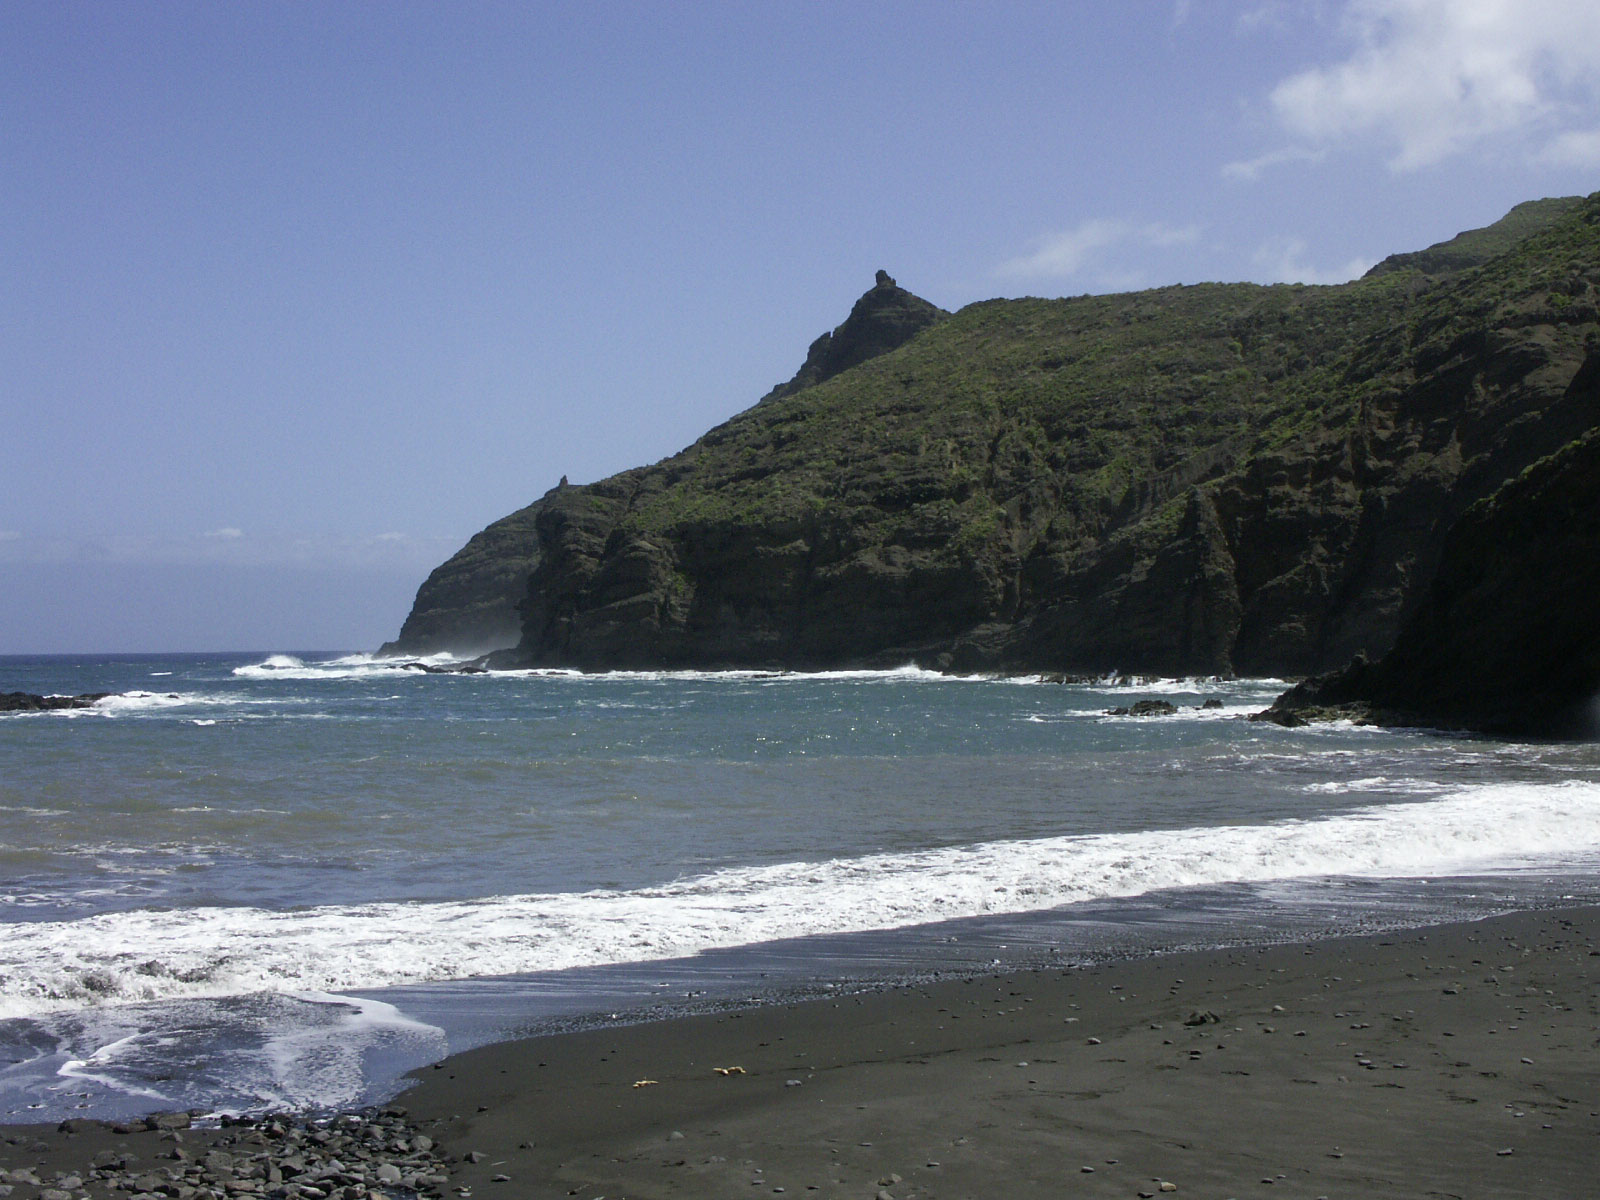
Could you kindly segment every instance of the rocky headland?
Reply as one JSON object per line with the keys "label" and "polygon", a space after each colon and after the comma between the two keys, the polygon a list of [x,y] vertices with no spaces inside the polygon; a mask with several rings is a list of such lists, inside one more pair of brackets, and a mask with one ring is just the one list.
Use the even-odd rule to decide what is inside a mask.
{"label": "rocky headland", "polygon": [[[480,533],[426,581],[392,653],[475,652],[500,643],[499,662],[588,668],[919,664],[945,670],[1309,675],[1384,656],[1427,606],[1452,528],[1542,461],[1562,453],[1600,424],[1588,362],[1600,338],[1600,195],[1520,204],[1499,223],[1381,263],[1364,278],[1339,286],[1208,284],[1106,296],[982,301],[949,315],[880,275],[843,324],[814,343],[796,377],[673,457],[586,485],[564,485]],[[1524,573],[1523,591],[1549,595]]]}

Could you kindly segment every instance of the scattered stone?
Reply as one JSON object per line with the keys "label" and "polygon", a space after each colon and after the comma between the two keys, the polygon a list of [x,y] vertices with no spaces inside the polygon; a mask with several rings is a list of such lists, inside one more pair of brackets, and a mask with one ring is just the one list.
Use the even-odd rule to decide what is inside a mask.
{"label": "scattered stone", "polygon": [[1208,1024],[1220,1023],[1221,1018],[1214,1012],[1207,1010],[1190,1013],[1184,1020],[1184,1026],[1196,1027]]}
{"label": "scattered stone", "polygon": [[[136,1147],[153,1159],[154,1144],[103,1149],[80,1172],[63,1172],[47,1183],[28,1167],[0,1172],[0,1198],[22,1183],[40,1190],[27,1193],[29,1200],[83,1200],[87,1192],[99,1196],[127,1195],[130,1200],[290,1200],[397,1200],[401,1196],[438,1196],[449,1186],[450,1177],[431,1140],[408,1126],[400,1109],[344,1114],[331,1120],[281,1114],[222,1119],[221,1129],[190,1135],[191,1145],[204,1135],[210,1143],[203,1152],[176,1145],[162,1151],[163,1166],[157,1171],[140,1165]],[[150,1139],[151,1143],[184,1138],[180,1130],[191,1129],[193,1113],[161,1113],[126,1125],[125,1137]]]}

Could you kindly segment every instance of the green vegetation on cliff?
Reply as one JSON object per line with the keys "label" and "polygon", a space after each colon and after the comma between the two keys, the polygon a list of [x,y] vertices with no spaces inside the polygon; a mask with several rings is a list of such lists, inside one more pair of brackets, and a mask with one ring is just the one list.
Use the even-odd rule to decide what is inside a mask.
{"label": "green vegetation on cliff", "polygon": [[1600,198],[1520,205],[1503,224],[1446,242],[1423,267],[1396,259],[1364,279],[1336,287],[1207,284],[1109,296],[983,301],[947,317],[888,283],[896,309],[928,318],[900,341],[834,373],[802,374],[672,458],[591,485],[558,489],[516,517],[533,533],[519,660],[589,666],[760,664],[810,666],[915,661],[949,668],[1308,673],[1385,649],[1436,567],[1443,532],[1466,507],[1594,424],[1595,412],[1567,388],[1600,321]]}

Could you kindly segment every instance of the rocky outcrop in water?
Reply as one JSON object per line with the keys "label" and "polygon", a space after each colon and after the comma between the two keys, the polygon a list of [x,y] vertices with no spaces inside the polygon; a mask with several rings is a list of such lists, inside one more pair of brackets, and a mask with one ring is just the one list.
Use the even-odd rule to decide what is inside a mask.
{"label": "rocky outcrop in water", "polygon": [[[521,640],[501,661],[586,667],[924,665],[954,670],[1135,671],[1157,674],[1310,674],[1387,651],[1435,577],[1445,534],[1469,508],[1596,425],[1595,405],[1574,378],[1600,328],[1600,196],[1520,206],[1504,221],[1340,287],[1205,285],[1063,300],[992,300],[932,320],[867,360],[841,366],[832,347],[855,339],[849,320],[817,347],[795,379],[663,463],[553,492],[517,515],[518,557],[505,554],[506,577],[531,564],[520,603]],[[883,279],[852,313],[883,311],[920,311]],[[458,610],[484,595],[463,587]]]}
{"label": "rocky outcrop in water", "polygon": [[106,698],[112,693],[89,693],[72,696],[62,695],[43,695],[21,692],[0,693],[0,712],[23,712],[52,711],[89,708],[97,702]]}

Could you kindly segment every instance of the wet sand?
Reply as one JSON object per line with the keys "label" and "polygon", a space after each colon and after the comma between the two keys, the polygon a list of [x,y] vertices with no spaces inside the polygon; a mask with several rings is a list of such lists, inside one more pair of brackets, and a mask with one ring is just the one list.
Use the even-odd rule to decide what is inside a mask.
{"label": "wet sand", "polygon": [[[798,1196],[923,1198],[1076,1197],[1580,1197],[1600,1195],[1600,909],[1523,913],[1465,924],[1300,945],[1176,954],[1135,962],[953,980],[865,995],[556,1036],[480,1048],[419,1072],[417,1085],[396,1100],[449,1161],[448,1196],[625,1198]],[[42,1180],[115,1143],[170,1153],[157,1132],[121,1136],[100,1128],[72,1134],[13,1127],[0,1142],[0,1167],[31,1166]],[[226,1131],[181,1131],[191,1154]],[[31,1200],[41,1189],[19,1183],[13,1200]],[[87,1194],[125,1196],[85,1179]]]}

